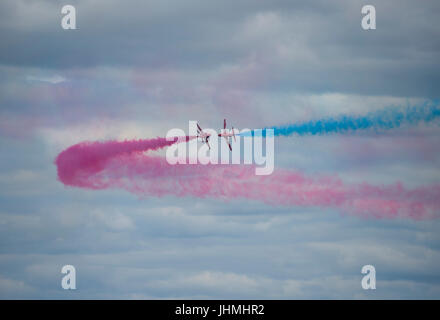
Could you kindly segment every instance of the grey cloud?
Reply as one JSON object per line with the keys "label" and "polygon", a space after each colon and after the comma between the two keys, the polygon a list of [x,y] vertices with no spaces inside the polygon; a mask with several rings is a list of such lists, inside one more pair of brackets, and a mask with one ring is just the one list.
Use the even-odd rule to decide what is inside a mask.
{"label": "grey cloud", "polygon": [[42,66],[61,69],[102,65],[183,69],[187,72],[196,69],[211,70],[219,65],[233,65],[254,57],[259,71],[264,78],[260,84],[250,84],[252,89],[310,92],[340,92],[385,95],[437,97],[439,92],[438,84],[439,30],[436,17],[440,7],[435,0],[421,4],[412,1],[370,2],[377,8],[378,28],[374,31],[364,31],[360,27],[362,1],[340,1],[335,2],[317,1],[309,4],[293,1],[262,2],[248,1],[208,3],[203,1],[129,2],[104,1],[92,4],[83,0],[75,2],[78,12],[78,30],[63,31],[59,25],[59,3],[47,2],[34,14],[30,11],[39,6],[24,2],[4,3],[4,8],[12,14],[3,24],[1,29],[2,47],[0,61],[3,65]]}

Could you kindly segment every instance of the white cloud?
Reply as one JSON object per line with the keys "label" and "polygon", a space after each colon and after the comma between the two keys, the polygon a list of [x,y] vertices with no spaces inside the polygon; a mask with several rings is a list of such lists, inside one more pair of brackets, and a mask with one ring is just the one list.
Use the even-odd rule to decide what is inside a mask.
{"label": "white cloud", "polygon": [[63,77],[58,75],[46,76],[32,76],[30,75],[25,78],[29,81],[48,82],[46,83],[56,84],[61,83],[67,81],[67,79]]}

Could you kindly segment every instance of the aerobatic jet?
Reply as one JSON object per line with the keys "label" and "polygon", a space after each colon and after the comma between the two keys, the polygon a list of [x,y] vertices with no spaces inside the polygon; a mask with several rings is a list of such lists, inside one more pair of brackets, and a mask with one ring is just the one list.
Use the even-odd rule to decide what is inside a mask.
{"label": "aerobatic jet", "polygon": [[[225,139],[230,151],[232,151],[232,147],[230,142],[230,138],[233,137],[235,142],[236,141],[235,132],[233,126],[229,133],[226,129],[226,119],[224,119],[224,123],[223,130],[220,131],[222,132],[218,134],[219,137],[223,137]],[[203,130],[197,122],[197,138],[200,138],[202,142],[207,144],[209,149],[210,149],[209,140],[211,134],[204,131]]]}
{"label": "aerobatic jet", "polygon": [[211,134],[204,131],[203,130],[197,122],[197,138],[200,138],[202,142],[207,144],[210,150],[209,139]]}

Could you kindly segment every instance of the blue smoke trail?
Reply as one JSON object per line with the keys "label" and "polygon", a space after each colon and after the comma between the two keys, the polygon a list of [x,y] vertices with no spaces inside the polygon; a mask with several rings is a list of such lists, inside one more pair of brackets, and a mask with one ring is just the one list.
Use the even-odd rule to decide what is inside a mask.
{"label": "blue smoke trail", "polygon": [[[432,100],[424,103],[423,105],[403,108],[401,107],[395,107],[368,113],[363,116],[355,116],[343,115],[336,118],[328,118],[300,123],[294,124],[288,124],[279,126],[267,127],[264,129],[274,129],[274,136],[289,136],[295,134],[302,136],[305,135],[324,135],[334,133],[341,133],[353,131],[372,129],[379,130],[379,129],[386,130],[397,128],[406,125],[415,125],[421,122],[430,122],[435,120],[440,117],[440,109],[439,100]],[[242,132],[240,136],[249,136],[260,135],[265,136],[265,130],[261,131],[253,131]]]}

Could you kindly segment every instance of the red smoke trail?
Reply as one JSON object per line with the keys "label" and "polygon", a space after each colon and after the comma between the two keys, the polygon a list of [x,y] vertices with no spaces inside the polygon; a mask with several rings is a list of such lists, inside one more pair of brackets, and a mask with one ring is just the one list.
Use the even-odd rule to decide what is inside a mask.
{"label": "red smoke trail", "polygon": [[[167,141],[163,137],[157,139],[117,142],[83,142],[70,147],[59,154],[55,161],[58,168],[58,179],[66,185],[92,189],[121,188],[143,196],[159,196],[172,195],[182,197],[186,196],[224,198],[242,198],[256,200],[275,205],[312,206],[337,208],[347,213],[363,216],[382,218],[409,218],[419,220],[437,218],[440,211],[440,186],[422,187],[410,190],[399,184],[384,186],[373,186],[368,184],[346,185],[338,178],[328,177],[310,178],[301,173],[282,169],[275,170],[271,176],[255,176],[255,167],[246,165],[170,165],[162,157],[144,155],[145,151],[156,150],[172,144],[177,141]],[[187,141],[195,137],[187,137],[182,141]]]}
{"label": "red smoke trail", "polygon": [[[105,188],[97,181],[93,182],[93,177],[107,168],[110,162],[128,154],[132,155],[144,152],[150,150],[156,150],[173,144],[179,140],[177,137],[173,141],[168,141],[164,138],[159,137],[155,139],[136,140],[120,142],[116,141],[98,142],[85,142],[79,143],[70,147],[59,154],[55,161],[58,168],[58,179],[66,185],[96,189]],[[195,137],[181,137],[180,141],[189,141]]]}

